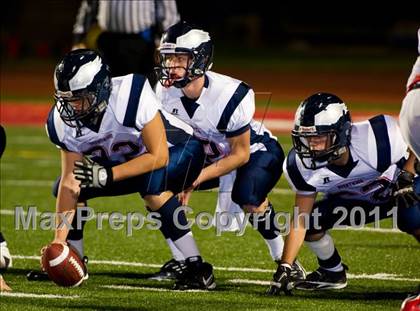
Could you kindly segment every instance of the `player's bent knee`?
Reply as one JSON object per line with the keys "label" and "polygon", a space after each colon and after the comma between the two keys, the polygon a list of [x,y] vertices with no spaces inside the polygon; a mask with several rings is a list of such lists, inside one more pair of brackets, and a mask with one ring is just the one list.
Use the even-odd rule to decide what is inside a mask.
{"label": "player's bent knee", "polygon": [[312,242],[320,240],[325,234],[325,232],[323,231],[321,232],[315,233],[311,233],[307,232],[305,236],[305,241],[310,242]]}
{"label": "player's bent knee", "polygon": [[398,209],[397,218],[397,225],[400,230],[407,233],[412,234],[416,232],[420,231],[420,203],[417,203],[416,205],[409,208],[400,208]]}
{"label": "player's bent knee", "polygon": [[158,210],[158,209],[166,203],[173,195],[173,193],[169,191],[165,191],[158,195],[146,195],[145,194],[144,199],[149,210],[154,211]]}

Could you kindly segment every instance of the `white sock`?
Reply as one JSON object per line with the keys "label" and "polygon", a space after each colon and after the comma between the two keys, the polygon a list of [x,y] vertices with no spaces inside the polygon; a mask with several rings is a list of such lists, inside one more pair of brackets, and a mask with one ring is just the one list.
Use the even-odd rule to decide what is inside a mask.
{"label": "white sock", "polygon": [[181,252],[185,259],[189,258],[190,257],[200,256],[200,253],[198,249],[192,233],[193,232],[189,232],[183,236],[175,241],[173,241],[173,242],[180,252]]}
{"label": "white sock", "polygon": [[283,251],[284,246],[284,242],[283,237],[279,234],[276,238],[269,240],[265,239],[265,241],[269,249],[270,254],[274,261],[279,260],[281,259]]}
{"label": "white sock", "polygon": [[84,256],[84,248],[83,239],[79,239],[81,240],[67,240],[67,243],[77,251],[81,258],[85,257]]}
{"label": "white sock", "polygon": [[166,239],[166,241],[171,251],[173,258],[178,261],[185,261],[185,257],[184,256],[171,239]]}
{"label": "white sock", "polygon": [[[305,241],[305,244],[315,253],[318,258],[322,260],[326,260],[332,257],[334,253],[335,249],[334,243],[332,238],[327,232],[320,240],[316,241]],[[343,265],[342,267],[341,261],[336,267],[325,269],[334,272],[338,272],[343,270]]]}
{"label": "white sock", "polygon": [[332,268],[323,268],[323,269],[333,272],[338,272],[343,271],[344,268],[341,262],[338,265]]}

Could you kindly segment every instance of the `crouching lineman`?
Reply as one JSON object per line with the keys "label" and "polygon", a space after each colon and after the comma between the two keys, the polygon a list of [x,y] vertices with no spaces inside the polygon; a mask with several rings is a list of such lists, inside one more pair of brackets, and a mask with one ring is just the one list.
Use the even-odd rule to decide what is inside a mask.
{"label": "crouching lineman", "polygon": [[[162,108],[193,127],[195,136],[205,144],[207,164],[184,197],[183,203],[187,205],[189,195],[193,189],[204,189],[203,184],[208,185],[222,176],[236,170],[236,176],[231,194],[232,200],[248,213],[253,213],[249,219],[251,223],[256,222],[258,231],[268,246],[272,258],[277,262],[281,258],[284,242],[275,225],[275,211],[267,196],[281,176],[284,153],[276,138],[260,123],[253,120],[255,108],[254,92],[246,83],[221,74],[210,71],[213,54],[213,43],[208,33],[185,22],[179,22],[168,29],[163,35],[159,48],[160,63],[157,71],[160,83],[157,87],[156,92],[162,103]],[[297,261],[293,261],[293,276],[297,279],[303,279],[306,273]],[[176,249],[171,245],[174,258],[176,258]]]}
{"label": "crouching lineman", "polygon": [[[48,117],[47,128],[49,139],[61,149],[62,170],[58,190],[56,207],[57,213],[67,213],[69,222],[73,219],[77,203],[99,196],[114,196],[138,192],[144,199],[149,209],[158,213],[162,223],[161,230],[165,237],[173,242],[186,259],[186,268],[176,281],[175,289],[197,288],[204,289],[213,289],[215,284],[211,265],[202,261],[200,254],[190,230],[177,227],[173,218],[175,210],[181,205],[173,193],[181,191],[183,186],[188,186],[199,174],[205,156],[201,142],[191,139],[192,129],[186,125],[184,132],[178,125],[185,125],[180,121],[165,115],[159,111],[160,104],[145,76],[133,74],[111,79],[108,67],[95,51],[84,49],[70,52],[57,66],[54,73],[55,94],[56,104],[52,109]],[[68,238],[68,227],[56,229],[54,243],[65,243]],[[179,213],[178,222],[183,225],[187,224],[185,213]],[[166,136],[164,124],[168,127],[179,127],[176,132],[169,131]],[[83,252],[79,245],[75,242],[76,251]],[[168,144],[171,140],[173,145],[168,152]]]}
{"label": "crouching lineman", "polygon": [[[304,240],[309,248],[317,255],[320,268],[307,276],[306,280],[295,284],[296,288],[305,290],[338,289],[347,287],[346,267],[343,263],[331,237],[327,231],[337,225],[360,224],[363,212],[366,224],[376,219],[388,217],[395,204],[393,192],[403,189],[402,194],[415,200],[408,206],[398,208],[398,228],[418,238],[420,234],[420,208],[417,197],[412,188],[414,175],[413,161],[406,161],[407,148],[396,122],[392,117],[380,115],[365,121],[352,124],[349,112],[344,102],[334,94],[320,93],[311,96],[302,102],[296,113],[294,128],[292,132],[293,146],[284,163],[284,169],[287,180],[296,193],[295,204],[300,214],[311,214],[308,225],[301,216],[296,226],[291,220],[290,232],[286,239],[284,252],[278,269],[274,275],[275,280],[269,290],[272,295],[282,291],[289,292],[293,284],[290,278],[291,265],[296,257]],[[316,201],[317,193],[324,193],[323,199]],[[363,209],[357,213],[351,213],[355,208]],[[337,207],[345,209],[345,213],[337,211]],[[352,220],[350,215],[356,216]]]}

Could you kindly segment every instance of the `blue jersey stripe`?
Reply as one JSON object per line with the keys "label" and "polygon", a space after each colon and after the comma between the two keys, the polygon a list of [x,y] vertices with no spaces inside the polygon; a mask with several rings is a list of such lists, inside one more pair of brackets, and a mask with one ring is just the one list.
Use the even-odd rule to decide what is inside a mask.
{"label": "blue jersey stripe", "polygon": [[55,106],[53,106],[49,113],[47,120],[47,127],[48,135],[51,141],[52,142],[56,145],[60,147],[65,150],[68,150],[64,143],[61,142],[58,137],[55,127],[54,120],[54,116]]}
{"label": "blue jersey stripe", "polygon": [[131,127],[136,127],[135,124],[137,113],[140,98],[141,94],[145,81],[145,76],[137,74],[134,74],[133,76],[131,88],[126,112],[123,123],[124,126]]}
{"label": "blue jersey stripe", "polygon": [[292,149],[289,153],[287,157],[287,171],[290,178],[297,190],[315,192],[316,188],[311,185],[308,184],[304,179],[297,166],[296,159],[296,153],[294,149]]}
{"label": "blue jersey stripe", "polygon": [[227,126],[231,117],[236,109],[248,92],[250,88],[248,85],[243,82],[241,82],[228,102],[224,110],[218,123],[217,128],[221,133],[225,133],[227,129]]}
{"label": "blue jersey stripe", "polygon": [[191,135],[186,132],[181,128],[177,127],[173,125],[165,118],[164,114],[160,111],[159,110],[166,132],[167,141],[173,145],[175,145],[179,143],[184,143],[190,140],[191,139]]}
{"label": "blue jersey stripe", "polygon": [[226,132],[226,137],[229,138],[241,135],[242,134],[247,131],[250,127],[250,124],[248,124],[244,126],[243,127],[238,129],[238,130],[230,132]]}
{"label": "blue jersey stripe", "polygon": [[391,149],[388,132],[387,126],[384,115],[380,115],[369,119],[369,121],[373,130],[376,142],[377,152],[377,171],[384,172],[391,164]]}

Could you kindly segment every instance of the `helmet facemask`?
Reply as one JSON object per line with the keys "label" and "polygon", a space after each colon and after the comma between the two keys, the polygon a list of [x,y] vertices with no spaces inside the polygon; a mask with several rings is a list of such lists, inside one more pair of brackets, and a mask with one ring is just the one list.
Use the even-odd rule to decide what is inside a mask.
{"label": "helmet facemask", "polygon": [[[196,78],[196,76],[193,71],[194,57],[189,53],[159,53],[159,66],[155,68],[156,73],[159,81],[162,85],[167,88],[173,86],[177,88],[183,88],[189,83]],[[188,58],[184,67],[180,65],[176,66],[171,65],[173,59],[182,56],[180,55],[184,55]]]}
{"label": "helmet facemask", "polygon": [[[292,139],[295,151],[301,159],[304,166],[309,169],[316,169],[324,167],[333,161],[338,159],[346,151],[346,147],[340,144],[339,134],[336,130],[333,129],[326,131],[305,132],[300,130],[292,130]],[[311,140],[325,141],[322,149],[316,147],[316,144],[311,143]]]}
{"label": "helmet facemask", "polygon": [[[194,80],[204,75],[207,70],[211,69],[213,53],[213,44],[208,33],[198,29],[194,29],[181,23],[173,26],[163,35],[158,51],[158,65],[155,69],[159,82],[165,87],[169,87],[173,86],[178,88],[182,88],[186,86]],[[188,62],[182,66],[174,66],[170,64],[171,59],[181,55],[188,55]],[[174,69],[183,70],[182,74],[173,75]],[[175,29],[186,26],[183,30]]]}

